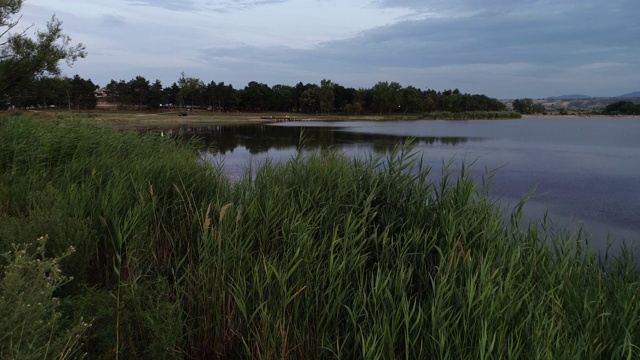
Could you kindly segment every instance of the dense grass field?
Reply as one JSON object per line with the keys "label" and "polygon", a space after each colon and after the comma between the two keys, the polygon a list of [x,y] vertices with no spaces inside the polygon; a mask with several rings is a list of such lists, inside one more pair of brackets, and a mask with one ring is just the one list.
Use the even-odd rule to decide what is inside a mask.
{"label": "dense grass field", "polygon": [[546,220],[520,226],[521,204],[510,213],[497,207],[485,184],[474,183],[463,169],[454,169],[462,175],[430,174],[407,143],[388,157],[353,161],[334,151],[302,152],[284,164],[267,164],[233,184],[217,168],[198,160],[196,144],[177,139],[118,132],[86,120],[42,119],[24,115],[0,117],[0,254],[0,358],[182,359],[539,359],[640,359],[640,278],[634,256],[625,248],[617,258],[592,253],[584,236],[552,228]]}

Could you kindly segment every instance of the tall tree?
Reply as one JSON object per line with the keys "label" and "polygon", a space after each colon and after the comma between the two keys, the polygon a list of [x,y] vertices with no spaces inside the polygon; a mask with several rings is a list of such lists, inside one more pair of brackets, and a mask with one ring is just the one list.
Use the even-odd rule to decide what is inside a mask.
{"label": "tall tree", "polygon": [[272,91],[268,85],[254,81],[252,81],[243,89],[241,97],[244,109],[250,111],[266,111],[270,110],[271,101],[272,95]]}
{"label": "tall tree", "polygon": [[407,112],[412,113],[416,112],[421,109],[422,103],[422,94],[420,90],[412,86],[409,86],[400,90],[400,106],[402,111],[406,114]]}
{"label": "tall tree", "polygon": [[167,105],[174,106],[178,106],[178,93],[180,92],[180,88],[178,84],[175,82],[169,87],[163,88],[162,90],[164,99],[167,104]]}
{"label": "tall tree", "polygon": [[[232,85],[230,84],[223,88],[224,98],[225,99],[223,103],[223,108],[227,111],[237,110],[239,108],[241,101],[240,93],[239,90],[234,89]],[[220,83],[220,84],[224,85],[224,83]]]}
{"label": "tall tree", "polygon": [[192,103],[192,105],[199,107],[205,107],[210,104],[210,100],[207,95],[207,87],[203,81],[199,80],[196,89]]}
{"label": "tall tree", "polygon": [[438,101],[439,103],[439,97],[438,93],[434,90],[430,89],[428,89],[425,93],[422,110],[429,112],[433,112],[438,110],[439,106]]}
{"label": "tall tree", "polygon": [[95,108],[97,100],[95,94],[96,86],[90,79],[86,80],[76,74],[73,78],[68,80],[70,85],[69,91],[71,100],[70,107],[73,106],[78,110],[83,109],[91,109]]}
{"label": "tall tree", "polygon": [[128,85],[131,92],[131,97],[133,105],[137,106],[138,110],[142,110],[143,106],[146,106],[148,96],[150,91],[150,85],[149,81],[142,76],[137,76],[136,78],[129,81]]}
{"label": "tall tree", "polygon": [[206,85],[205,92],[205,106],[211,107],[211,110],[216,110],[221,102],[221,93],[215,81],[211,81]]}
{"label": "tall tree", "polygon": [[303,92],[301,96],[300,103],[302,111],[308,113],[316,113],[320,110],[319,97],[320,88],[316,85],[313,85]]}
{"label": "tall tree", "polygon": [[[307,90],[308,86],[305,86],[302,82],[298,82],[293,89],[293,93],[292,95],[294,111],[301,111],[302,109],[302,94]],[[309,85],[311,84],[306,84]]]}
{"label": "tall tree", "polygon": [[533,100],[530,98],[525,98],[523,99],[515,99],[512,103],[513,110],[522,114],[532,114],[534,110],[533,108],[534,104]]}
{"label": "tall tree", "polygon": [[357,90],[354,88],[346,88],[340,85],[335,84],[333,89],[335,97],[334,106],[337,110],[342,111],[347,111],[346,106],[350,104],[354,105]]}
{"label": "tall tree", "polygon": [[47,24],[46,29],[41,31],[36,31],[33,37],[27,36],[33,25],[29,26],[25,29],[17,31],[21,16],[17,16],[22,8],[24,0],[1,0],[0,5],[0,93],[11,96],[12,90],[22,84],[30,82],[39,77],[49,75],[54,76],[60,74],[59,61],[64,60],[71,66],[77,59],[86,57],[86,50],[83,44],[71,45],[71,38],[62,32],[62,22],[53,16]]}
{"label": "tall tree", "polygon": [[453,112],[459,112],[466,111],[465,106],[465,97],[458,92],[453,92],[443,97],[441,102],[442,106],[442,110]]}
{"label": "tall tree", "polygon": [[322,79],[319,91],[319,103],[321,111],[323,115],[328,115],[331,110],[333,110],[335,97],[333,89],[335,85],[332,81],[326,79]]}
{"label": "tall tree", "polygon": [[232,85],[227,85],[223,82],[216,83],[212,80],[208,86],[207,84],[207,92],[208,100],[207,105],[212,106],[212,110],[219,112],[223,112],[230,111],[238,106],[239,102],[239,98],[237,92]]}
{"label": "tall tree", "polygon": [[376,83],[372,89],[373,99],[373,104],[380,115],[385,114],[389,114],[400,105],[400,95],[401,85],[396,82],[389,83],[385,81]]}
{"label": "tall tree", "polygon": [[111,80],[109,84],[107,84],[106,88],[108,92],[112,95],[119,108],[122,109],[128,108],[132,103],[133,96],[132,95],[131,88],[129,83],[122,80],[118,82]]}
{"label": "tall tree", "polygon": [[38,106],[47,107],[51,105],[58,106],[62,106],[67,100],[67,95],[70,85],[63,77],[42,77],[35,82],[35,90],[36,102]]}
{"label": "tall tree", "polygon": [[180,107],[184,106],[186,102],[193,102],[194,98],[196,95],[201,81],[199,79],[190,77],[186,77],[183,71],[180,78],[177,83],[179,90],[177,94],[177,101]]}
{"label": "tall tree", "polygon": [[294,88],[290,86],[286,85],[274,85],[272,88],[272,99],[273,109],[279,111],[290,111],[293,106],[293,92]]}
{"label": "tall tree", "polygon": [[164,102],[164,97],[163,88],[160,80],[156,79],[154,83],[150,86],[146,101],[148,109],[158,109]]}

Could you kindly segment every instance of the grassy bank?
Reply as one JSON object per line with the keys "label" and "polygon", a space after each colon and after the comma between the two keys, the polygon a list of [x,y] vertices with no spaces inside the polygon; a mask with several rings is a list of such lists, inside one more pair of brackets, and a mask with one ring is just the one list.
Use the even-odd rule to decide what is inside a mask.
{"label": "grassy bank", "polygon": [[178,110],[144,111],[126,111],[92,110],[84,111],[48,109],[45,110],[30,110],[26,112],[31,116],[44,120],[81,120],[92,123],[110,126],[121,130],[153,127],[160,128],[169,128],[187,124],[191,126],[204,126],[226,124],[249,123],[260,123],[268,121],[262,118],[272,116],[278,118],[283,118],[287,116],[292,119],[298,119],[326,121],[342,121],[365,120],[374,121],[434,119],[459,120],[486,119],[513,119],[522,117],[518,112],[492,112],[480,111],[459,113],[439,112],[412,114],[375,115],[346,115],[337,113],[329,115],[294,113],[216,113],[204,110],[192,110],[188,116],[178,116]]}
{"label": "grassy bank", "polygon": [[444,174],[434,183],[409,147],[401,147],[388,159],[352,160],[332,151],[299,155],[284,164],[267,164],[233,185],[216,168],[198,161],[195,145],[165,138],[124,133],[80,121],[40,120],[22,116],[0,119],[0,253],[5,253],[0,289],[0,318],[7,319],[0,328],[0,356],[9,358],[38,349],[49,356],[87,354],[88,358],[210,359],[215,358],[371,359],[552,358],[556,359],[639,358],[640,337],[639,277],[632,254],[625,250],[619,258],[602,261],[590,251],[581,234],[571,234],[537,225],[520,228],[517,208],[509,224],[482,186],[473,182],[463,170],[459,179]]}

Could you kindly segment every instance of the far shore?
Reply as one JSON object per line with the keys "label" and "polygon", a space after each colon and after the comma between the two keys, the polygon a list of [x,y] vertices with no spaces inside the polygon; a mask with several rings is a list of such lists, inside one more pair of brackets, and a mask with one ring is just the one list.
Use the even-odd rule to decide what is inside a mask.
{"label": "far shore", "polygon": [[121,111],[105,110],[74,110],[49,109],[45,110],[27,110],[37,118],[70,119],[84,120],[112,126],[118,129],[160,128],[172,128],[184,125],[193,126],[204,126],[250,124],[269,123],[287,121],[376,121],[415,120],[424,119],[424,114],[394,115],[326,115],[278,112],[264,113],[215,113],[203,110],[189,111],[186,116],[180,116],[178,110],[153,111],[137,111],[125,110]]}
{"label": "far shore", "polygon": [[[142,111],[82,110],[48,109],[46,110],[28,110],[27,112],[38,118],[48,119],[74,119],[105,124],[121,130],[146,128],[151,129],[162,129],[173,128],[186,125],[194,127],[205,126],[271,123],[285,121],[382,121],[405,120],[417,120],[428,119],[425,114],[389,115],[325,115],[294,113],[213,113],[209,111],[199,110],[188,112],[186,116],[180,116],[178,110],[153,111]],[[551,114],[522,115],[523,118],[539,117],[552,118],[575,117],[611,118],[630,117],[638,118],[638,116],[612,116],[580,113],[567,115]]]}

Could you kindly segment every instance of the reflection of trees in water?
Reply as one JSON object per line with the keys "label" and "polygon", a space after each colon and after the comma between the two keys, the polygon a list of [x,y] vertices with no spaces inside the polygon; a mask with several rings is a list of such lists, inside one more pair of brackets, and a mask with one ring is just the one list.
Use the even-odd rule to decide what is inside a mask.
{"label": "reflection of trees in water", "polygon": [[245,147],[250,153],[255,154],[266,152],[271,149],[288,149],[292,147],[309,149],[324,148],[335,146],[355,144],[372,144],[374,152],[381,153],[390,151],[400,142],[404,142],[411,138],[428,145],[440,144],[453,146],[473,140],[480,140],[476,138],[460,137],[418,137],[345,131],[341,128],[335,127],[308,127],[286,126],[272,126],[257,124],[246,125],[223,125],[208,127],[188,127],[184,126],[170,130],[167,132],[188,137],[197,137],[203,140],[202,150],[214,149],[222,154],[232,151],[239,146]]}

